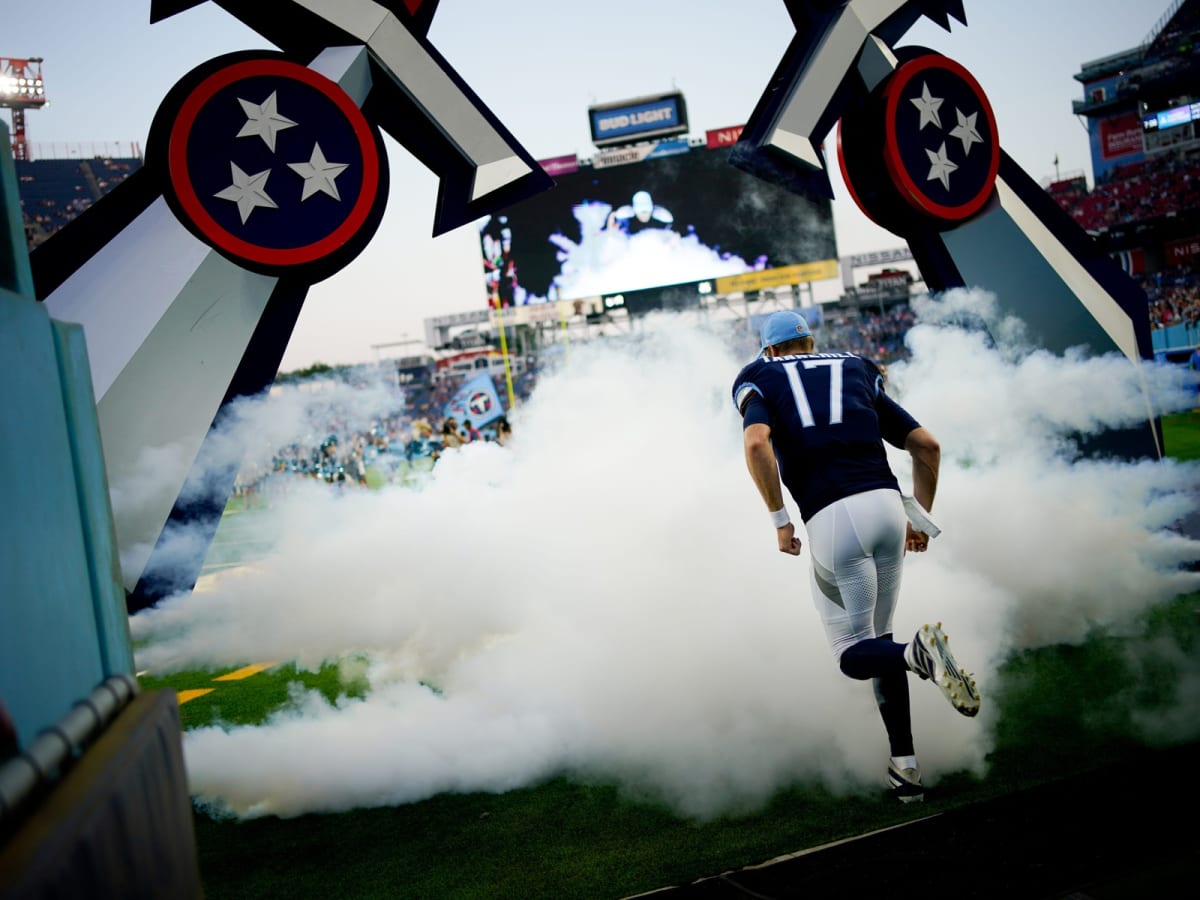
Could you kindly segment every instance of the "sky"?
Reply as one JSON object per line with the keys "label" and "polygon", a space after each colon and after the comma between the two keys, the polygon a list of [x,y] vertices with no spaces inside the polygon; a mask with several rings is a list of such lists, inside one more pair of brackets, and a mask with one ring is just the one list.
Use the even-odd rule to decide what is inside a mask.
{"label": "sky", "polygon": [[[532,0],[502,6],[480,0],[442,0],[429,34],[434,45],[535,159],[593,154],[587,122],[587,106],[679,89],[686,99],[692,135],[745,123],[794,33],[781,0],[743,0],[733,5],[717,0],[609,0],[594,17],[566,16],[563,3]],[[271,45],[211,3],[150,26],[149,2],[85,3],[80,0],[44,0],[6,10],[0,56],[41,56],[50,105],[27,115],[27,134],[35,158],[94,152],[118,153],[143,143],[163,93],[192,68],[217,54]],[[898,44],[934,48],[968,67],[990,98],[1004,149],[1038,182],[1062,172],[1091,174],[1086,129],[1070,110],[1083,88],[1073,77],[1082,63],[1139,45],[1166,11],[1169,4],[1084,0],[986,2],[965,0],[968,28],[955,23],[951,34],[923,20]],[[399,351],[372,346],[423,339],[425,318],[485,307],[477,231],[472,224],[432,238],[436,177],[388,137],[392,189],[384,221],[368,248],[346,269],[312,287],[280,369],[288,371],[314,364],[364,363]],[[899,239],[869,222],[848,198],[835,163],[831,168],[835,193],[834,220],[839,256],[903,246]],[[818,300],[837,297],[837,281],[818,286]]]}

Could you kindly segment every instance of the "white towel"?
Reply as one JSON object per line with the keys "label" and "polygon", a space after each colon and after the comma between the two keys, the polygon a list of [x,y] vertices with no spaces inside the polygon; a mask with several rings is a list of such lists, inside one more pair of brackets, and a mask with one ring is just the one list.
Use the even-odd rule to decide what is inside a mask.
{"label": "white towel", "polygon": [[931,539],[936,537],[941,533],[941,529],[934,523],[929,514],[915,497],[902,493],[903,504],[908,520],[913,528],[924,533]]}

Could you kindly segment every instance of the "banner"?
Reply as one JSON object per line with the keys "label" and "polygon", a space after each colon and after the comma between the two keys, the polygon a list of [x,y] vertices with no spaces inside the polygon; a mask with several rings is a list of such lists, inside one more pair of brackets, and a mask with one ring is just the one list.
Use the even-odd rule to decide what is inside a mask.
{"label": "banner", "polygon": [[1121,266],[1124,271],[1130,275],[1140,275],[1145,273],[1146,269],[1144,252],[1141,248],[1129,250],[1118,251],[1112,255]]}
{"label": "banner", "polygon": [[1106,160],[1129,155],[1142,153],[1144,149],[1142,122],[1134,112],[1102,119],[1099,123],[1099,130],[1101,141],[1101,155]]}
{"label": "banner", "polygon": [[906,246],[887,250],[873,251],[848,257],[850,267],[858,268],[914,259],[911,250]]}
{"label": "banner", "polygon": [[593,143],[598,147],[678,134],[686,134],[688,126],[685,102],[681,93],[675,92],[670,94],[590,107],[588,111]]}
{"label": "banner", "polygon": [[491,376],[487,374],[481,374],[465,382],[445,406],[443,412],[443,418],[454,417],[460,425],[466,420],[470,420],[473,426],[480,427],[504,415],[504,408]]}
{"label": "banner", "polygon": [[791,285],[835,278],[837,274],[837,260],[830,259],[807,263],[749,272],[742,274],[717,278],[715,282],[717,294],[724,294],[759,290],[786,285]]}
{"label": "banner", "polygon": [[740,125],[739,126],[710,130],[706,131],[706,145],[708,149],[716,149],[733,146],[741,136],[744,126]]}
{"label": "banner", "polygon": [[556,321],[566,316],[575,314],[573,301],[558,301],[491,310],[490,324],[498,329],[502,324],[506,326],[534,324],[552,320]]}
{"label": "banner", "polygon": [[574,153],[570,155],[557,157],[539,161],[539,163],[545,172],[552,177],[577,172],[579,168],[578,159]]}
{"label": "banner", "polygon": [[1195,257],[1200,256],[1200,237],[1193,237],[1169,242],[1164,245],[1165,253],[1165,261],[1167,265],[1174,265],[1186,263],[1192,261]]}
{"label": "banner", "polygon": [[592,168],[596,169],[641,162],[650,159],[654,159],[686,153],[691,149],[687,138],[678,138],[641,144],[624,148],[598,152],[592,159]]}

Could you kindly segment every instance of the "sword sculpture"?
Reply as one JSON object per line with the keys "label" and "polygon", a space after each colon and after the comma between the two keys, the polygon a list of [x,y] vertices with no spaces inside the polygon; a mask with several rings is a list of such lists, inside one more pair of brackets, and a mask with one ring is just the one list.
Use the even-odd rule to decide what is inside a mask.
{"label": "sword sculpture", "polygon": [[[1095,355],[1118,351],[1138,366],[1152,355],[1146,299],[1141,289],[1001,148],[995,116],[984,92],[968,71],[956,62],[927,48],[893,46],[923,15],[949,31],[951,17],[966,25],[962,0],[784,0],[797,32],[730,155],[733,165],[804,195],[832,197],[822,141],[838,121],[837,159],[851,198],[870,219],[905,239],[928,286],[937,292],[956,287],[984,287],[995,294],[1000,309],[1023,320],[1033,343],[1057,353],[1078,346]],[[1085,447],[1086,452],[1157,458],[1162,456],[1161,426],[1143,379],[1147,416],[1143,425],[1109,431]]]}
{"label": "sword sculpture", "polygon": [[[309,287],[350,263],[375,233],[387,203],[388,173],[381,128],[440,177],[433,232],[437,235],[553,186],[550,179],[426,39],[438,0],[214,0],[223,8],[276,44],[281,52],[244,52],[216,58],[196,67],[167,93],[151,126],[145,165],[81,217],[36,249],[31,258],[36,295],[55,319],[81,323],[86,336],[129,612],[193,587],[239,467],[219,446],[221,412],[238,398],[256,395],[272,384]],[[151,23],[188,9],[204,0],[152,0]]]}

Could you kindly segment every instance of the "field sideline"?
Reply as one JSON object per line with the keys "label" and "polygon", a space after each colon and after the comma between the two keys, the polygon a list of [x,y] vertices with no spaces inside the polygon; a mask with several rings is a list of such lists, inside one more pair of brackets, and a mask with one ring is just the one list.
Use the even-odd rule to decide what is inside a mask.
{"label": "field sideline", "polygon": [[[1148,742],[1137,738],[1139,717],[1177,703],[1187,674],[1167,660],[1153,666],[1135,666],[1131,646],[1170,636],[1193,662],[1200,653],[1200,594],[1181,597],[1146,616],[1137,636],[1094,634],[1083,645],[1045,648],[1010,658],[988,695],[1000,711],[986,780],[960,775],[943,779],[922,804],[900,805],[879,794],[837,798],[812,787],[782,792],[759,814],[698,824],[624,795],[612,785],[580,783],[563,778],[504,794],[445,795],[399,807],[246,822],[218,821],[198,809],[194,817],[202,878],[208,898],[294,897],[617,898],[686,883],[848,837],[1009,796],[1072,775],[1139,758]],[[309,674],[286,662],[236,679],[219,680],[230,672],[195,671],[140,679],[144,688],[204,692],[180,706],[184,729],[215,723],[257,723],[287,701],[289,685],[298,683],[327,696],[360,696],[365,687],[331,665]],[[1179,459],[1200,459],[1200,412],[1193,411],[1163,420],[1167,452]],[[1200,737],[1200,731],[1180,737],[1186,747]],[[1159,808],[1162,798],[1147,798],[1148,808]]]}

